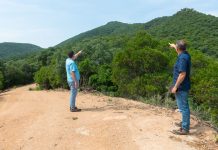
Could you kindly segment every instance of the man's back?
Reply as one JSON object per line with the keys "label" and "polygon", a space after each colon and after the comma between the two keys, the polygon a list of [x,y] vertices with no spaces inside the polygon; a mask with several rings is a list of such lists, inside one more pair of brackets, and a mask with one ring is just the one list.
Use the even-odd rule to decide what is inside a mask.
{"label": "man's back", "polygon": [[190,78],[191,62],[191,57],[187,51],[185,51],[181,53],[178,57],[176,63],[174,67],[174,84],[175,84],[178,77],[181,72],[186,72],[186,76],[185,78],[179,87],[178,90],[187,91],[189,91],[191,86],[190,82]]}

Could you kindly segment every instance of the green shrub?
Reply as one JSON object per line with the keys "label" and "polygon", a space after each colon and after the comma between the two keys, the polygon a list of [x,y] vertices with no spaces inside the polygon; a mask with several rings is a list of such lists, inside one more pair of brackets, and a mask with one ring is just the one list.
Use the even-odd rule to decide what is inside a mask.
{"label": "green shrub", "polygon": [[17,85],[21,85],[26,83],[25,75],[24,73],[19,67],[15,66],[15,64],[11,65],[8,65],[4,68],[8,68],[4,71],[5,88],[12,87]]}
{"label": "green shrub", "polygon": [[96,69],[94,64],[91,60],[90,62],[90,59],[86,59],[82,61],[79,63],[79,68],[81,76],[81,83],[83,86],[87,86],[89,81],[89,77],[94,73],[96,72]]}
{"label": "green shrub", "polygon": [[0,70],[0,90],[3,90],[4,88],[4,79],[3,74]]}
{"label": "green shrub", "polygon": [[201,109],[200,113],[201,112],[205,114],[210,114],[208,115],[204,115],[206,119],[211,121],[218,126],[218,74],[217,76],[218,69],[218,65],[215,61],[213,62],[209,62],[212,60],[208,60],[209,65],[194,71],[192,78],[193,86],[191,90],[191,95],[192,93],[194,103],[196,103]]}
{"label": "green shrub", "polygon": [[167,73],[166,75],[166,73],[168,69],[168,61],[166,57],[162,54],[156,50],[150,49],[151,48],[146,48],[144,49],[136,50],[132,49],[132,50],[128,49],[116,55],[113,61],[113,71],[112,69],[113,75],[112,73],[113,82],[118,85],[118,89],[120,94],[123,96],[133,97],[134,98],[138,96],[147,97],[152,96],[166,92],[166,87],[169,83],[169,78]]}
{"label": "green shrub", "polygon": [[44,89],[50,89],[51,87],[50,79],[51,75],[51,69],[48,67],[43,67],[37,72],[36,73],[34,79],[37,84],[39,84],[40,87]]}
{"label": "green shrub", "polygon": [[102,92],[113,92],[117,91],[117,89],[116,84],[115,86],[111,79],[112,74],[111,67],[108,65],[103,65],[101,66],[100,66],[97,72],[97,74],[95,74],[91,76],[90,75],[89,81],[89,85],[95,89]]}

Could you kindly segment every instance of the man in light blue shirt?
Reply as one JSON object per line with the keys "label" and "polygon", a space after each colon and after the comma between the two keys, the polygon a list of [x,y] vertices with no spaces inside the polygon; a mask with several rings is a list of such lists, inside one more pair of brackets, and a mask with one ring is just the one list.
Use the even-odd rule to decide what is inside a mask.
{"label": "man in light blue shirt", "polygon": [[80,51],[76,54],[74,56],[74,52],[72,51],[68,53],[68,58],[66,60],[66,65],[67,81],[70,88],[71,93],[70,96],[70,111],[73,112],[78,112],[82,110],[80,108],[79,110],[76,106],[76,98],[78,90],[79,85],[80,75],[77,64],[76,65],[75,59],[80,55],[82,51]]}

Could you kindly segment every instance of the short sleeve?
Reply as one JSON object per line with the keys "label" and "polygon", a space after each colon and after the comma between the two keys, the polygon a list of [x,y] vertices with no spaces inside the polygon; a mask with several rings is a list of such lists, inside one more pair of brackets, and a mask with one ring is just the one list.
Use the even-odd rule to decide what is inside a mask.
{"label": "short sleeve", "polygon": [[72,72],[76,71],[76,67],[75,63],[71,63],[70,68],[70,72]]}
{"label": "short sleeve", "polygon": [[180,58],[179,61],[178,65],[179,73],[183,72],[187,72],[187,68],[188,64],[187,66],[188,63],[186,59],[184,58]]}

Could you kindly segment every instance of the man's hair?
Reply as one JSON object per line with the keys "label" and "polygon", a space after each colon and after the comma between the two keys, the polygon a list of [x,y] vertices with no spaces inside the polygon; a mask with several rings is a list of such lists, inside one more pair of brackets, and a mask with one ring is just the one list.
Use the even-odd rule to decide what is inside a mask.
{"label": "man's hair", "polygon": [[74,52],[72,51],[71,50],[68,54],[68,57],[71,58],[74,56]]}
{"label": "man's hair", "polygon": [[186,43],[184,40],[178,40],[176,43],[177,48],[182,51],[185,51],[186,49],[187,44]]}

